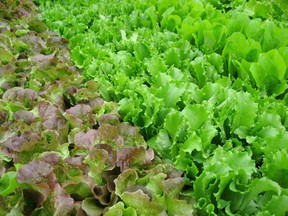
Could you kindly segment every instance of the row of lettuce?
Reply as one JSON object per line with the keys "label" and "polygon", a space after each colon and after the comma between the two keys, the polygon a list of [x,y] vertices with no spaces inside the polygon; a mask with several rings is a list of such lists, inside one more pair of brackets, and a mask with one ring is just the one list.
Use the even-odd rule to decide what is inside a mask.
{"label": "row of lettuce", "polygon": [[63,216],[67,215],[90,216],[105,215],[109,216],[130,215],[193,215],[193,200],[182,192],[186,183],[182,176],[182,172],[176,171],[172,165],[162,161],[146,143],[140,134],[139,129],[124,122],[120,122],[116,103],[104,101],[99,95],[98,91],[99,85],[94,81],[87,81],[79,72],[70,59],[70,51],[67,46],[66,40],[50,32],[44,23],[40,21],[38,11],[32,0],[13,1],[0,2],[0,142],[0,215],[22,215]]}
{"label": "row of lettuce", "polygon": [[287,17],[285,11],[288,6],[285,1],[249,1],[239,0],[230,2],[224,1],[202,0],[197,1],[187,0],[124,0],[118,1],[90,0],[85,1],[67,0],[47,1],[37,0],[43,19],[52,30],[57,32],[69,40],[72,59],[78,67],[83,69],[83,76],[98,83],[101,95],[105,100],[118,102],[121,118],[141,128],[141,133],[160,157],[175,164],[178,169],[185,172],[185,177],[191,187],[185,192],[196,201],[197,214],[224,215],[284,215],[288,213],[287,169],[288,156],[287,147],[288,140],[287,97],[288,38]]}

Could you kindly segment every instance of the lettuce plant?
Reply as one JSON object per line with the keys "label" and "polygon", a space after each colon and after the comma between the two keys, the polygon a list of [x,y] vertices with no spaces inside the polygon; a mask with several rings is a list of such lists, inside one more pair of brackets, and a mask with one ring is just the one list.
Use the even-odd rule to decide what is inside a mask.
{"label": "lettuce plant", "polygon": [[150,215],[157,214],[190,215],[194,210],[192,203],[193,199],[185,196],[182,191],[186,183],[182,176],[183,172],[176,171],[174,165],[164,163],[147,144],[139,132],[138,128],[120,120],[116,103],[104,101],[99,94],[99,84],[92,80],[88,81],[81,75],[81,71],[72,64],[66,40],[49,31],[45,24],[40,20],[37,8],[32,1],[28,0],[20,1],[5,1],[0,3],[0,135],[0,215],[52,215],[56,216],[75,215]]}
{"label": "lettuce plant", "polygon": [[[37,2],[42,13],[42,18],[49,27],[69,40],[72,59],[79,68],[84,69],[82,74],[86,79],[98,81],[100,94],[105,100],[117,102],[121,119],[139,127],[149,147],[153,148],[158,156],[169,163],[173,162],[177,169],[182,170],[189,187],[182,193],[196,200],[197,215],[248,215],[252,214],[265,215],[285,215],[287,211],[283,206],[287,198],[284,163],[287,159],[287,65],[287,48],[288,34],[285,10],[287,4],[283,1],[238,0],[233,2],[208,0],[188,1],[167,0],[137,1],[124,0],[118,1],[84,1],[68,0],[46,1],[38,0]],[[120,204],[116,207],[134,215],[140,213]],[[130,203],[130,195],[118,189],[117,194]],[[149,199],[149,195],[144,191],[137,191],[137,196]],[[132,178],[137,181],[140,177],[131,171]],[[77,119],[69,119],[76,124]]]}

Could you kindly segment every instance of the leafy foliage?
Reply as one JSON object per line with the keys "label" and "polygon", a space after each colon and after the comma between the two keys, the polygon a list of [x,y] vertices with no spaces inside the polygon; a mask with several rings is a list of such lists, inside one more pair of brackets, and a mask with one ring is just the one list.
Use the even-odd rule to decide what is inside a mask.
{"label": "leafy foliage", "polygon": [[[83,69],[83,75],[86,79],[97,81],[100,94],[106,101],[117,101],[121,118],[138,126],[149,146],[168,164],[172,161],[178,169],[184,171],[185,179],[190,185],[183,195],[196,200],[197,214],[210,215],[286,215],[288,210],[283,205],[287,200],[287,187],[285,179],[287,156],[287,43],[288,39],[286,5],[285,1],[266,1],[248,0],[226,1],[204,0],[195,1],[141,0],[81,1],[67,0],[47,1],[37,0],[44,20],[50,28],[69,39],[72,59],[78,67]],[[107,127],[113,131],[106,142],[123,142],[118,128],[114,126],[116,119],[110,117],[111,125],[102,125],[97,129],[90,128],[94,121],[92,104],[82,102],[76,103],[68,96],[71,102],[64,116],[70,128],[74,128],[68,136],[69,140],[75,140],[75,149],[71,151],[72,157],[82,155],[91,150],[83,163],[93,168],[99,164],[102,169],[90,170],[89,175],[96,183],[102,182],[101,173],[112,167],[111,160],[123,158],[117,164],[121,173],[115,180],[115,194],[123,200],[109,209],[107,214],[142,214],[134,206],[143,206],[145,216],[166,213],[176,215],[177,207],[168,205],[171,201],[161,190],[163,185],[170,186],[165,180],[167,172],[157,174],[151,180],[144,181],[145,177],[127,165],[145,166],[151,162],[152,152],[136,145],[128,145],[126,153],[122,155],[111,153],[107,146],[91,147],[91,144],[99,139],[97,131]],[[13,151],[17,152],[30,135],[21,136],[11,135]],[[44,96],[54,101],[59,94],[58,88],[48,88]],[[54,59],[53,50],[45,57],[40,55],[36,58],[45,62]],[[27,101],[24,108],[29,109],[30,103],[36,103],[25,96],[22,101]],[[11,55],[3,53],[5,65],[10,61]],[[93,202],[93,197],[84,202],[86,210]],[[188,206],[181,201],[173,201],[183,209]],[[9,111],[1,113],[1,121],[5,121]],[[35,134],[28,142],[40,142]],[[180,186],[176,191],[180,191],[181,181],[173,178],[170,182],[178,182]],[[86,81],[75,79],[76,86]],[[43,25],[33,26],[35,30],[43,29]],[[48,72],[39,83],[51,76]],[[90,87],[89,92],[97,92],[97,88]],[[13,104],[13,109],[17,109],[22,104]],[[17,49],[26,49],[20,43]],[[17,98],[19,89],[12,96]],[[94,207],[96,213],[100,208]],[[184,212],[192,214],[189,209]],[[69,87],[69,92],[75,91]]]}
{"label": "leafy foliage", "polygon": [[[285,178],[287,155],[287,84],[287,17],[285,13],[288,5],[283,1],[217,1],[211,0],[189,1],[89,1],[80,3],[72,0],[65,4],[61,0],[50,2],[38,0],[43,18],[50,28],[69,39],[73,60],[78,67],[83,68],[83,74],[86,78],[98,81],[100,94],[107,100],[113,100],[119,103],[119,111],[123,119],[139,126],[148,144],[162,158],[175,164],[177,168],[183,171],[191,187],[186,194],[196,200],[197,213],[205,215],[232,214],[270,214],[283,215],[288,211],[281,205],[286,201],[287,187]],[[151,196],[145,189],[127,193],[119,187],[116,191],[120,197],[133,205],[134,197],[142,197],[142,204],[153,211],[145,214],[158,214],[162,211],[157,204],[149,205],[144,202]],[[118,203],[112,210],[116,212],[120,209],[134,215],[140,213]],[[131,176],[131,181],[135,182],[140,178],[133,170],[124,174]]]}
{"label": "leafy foliage", "polygon": [[[171,164],[164,164],[147,145],[143,138],[139,133],[139,129],[119,120],[116,103],[108,102],[99,97],[99,83],[85,80],[70,59],[70,51],[67,46],[67,41],[49,31],[45,24],[38,19],[39,15],[36,7],[32,1],[20,1],[5,1],[0,3],[0,77],[0,162],[0,215],[53,215],[57,216],[72,215],[129,215],[139,213],[139,204],[146,207],[154,207],[147,209],[145,214],[189,214],[193,213],[192,199],[184,199],[181,194],[182,189],[185,185],[181,172],[177,172]],[[128,184],[120,180],[125,178],[130,171],[138,177]],[[162,177],[154,179],[156,174]],[[178,189],[173,191],[172,186]],[[179,208],[174,207],[179,204]]]}

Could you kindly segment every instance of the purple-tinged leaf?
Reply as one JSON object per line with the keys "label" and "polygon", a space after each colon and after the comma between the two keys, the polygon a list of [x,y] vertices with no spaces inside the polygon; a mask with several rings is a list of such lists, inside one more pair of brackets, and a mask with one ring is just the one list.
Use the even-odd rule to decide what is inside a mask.
{"label": "purple-tinged leaf", "polygon": [[19,135],[21,136],[16,135],[12,136],[2,143],[2,146],[6,148],[9,152],[20,152],[23,145],[32,142],[36,142],[40,140],[40,138],[36,133],[29,131],[27,131],[23,133]]}
{"label": "purple-tinged leaf", "polygon": [[17,121],[21,121],[29,125],[33,123],[35,119],[35,118],[34,114],[28,111],[23,110],[20,110],[16,111],[13,115],[14,119]]}
{"label": "purple-tinged leaf", "polygon": [[88,130],[85,134],[84,132],[79,132],[75,134],[74,138],[74,142],[76,146],[87,148],[89,149],[93,147],[98,136],[98,134],[97,130],[91,129],[92,130]]}
{"label": "purple-tinged leaf", "polygon": [[42,161],[44,161],[44,162],[49,164],[53,166],[58,164],[59,163],[61,159],[60,158],[57,154],[53,153],[48,153],[42,156]]}
{"label": "purple-tinged leaf", "polygon": [[[116,143],[116,140],[119,139],[119,131],[117,126],[115,126],[107,124],[102,124],[97,130],[99,137],[98,138],[99,142],[103,143]],[[123,142],[120,143],[123,144]]]}
{"label": "purple-tinged leaf", "polygon": [[151,164],[153,159],[154,159],[154,151],[151,149],[146,150],[143,146],[139,146],[141,147],[131,147],[127,148],[119,149],[117,153],[117,166],[121,168],[119,169],[122,171],[129,168],[134,166],[135,165],[139,166],[143,166]]}
{"label": "purple-tinged leaf", "polygon": [[113,150],[111,146],[104,144],[101,145],[99,144],[92,149],[86,158],[85,157],[84,163],[89,165],[89,176],[98,184],[102,184],[104,180],[102,176],[104,171],[109,170],[113,170],[115,166],[116,160],[116,154],[115,150]]}
{"label": "purple-tinged leaf", "polygon": [[66,112],[64,115],[68,120],[69,121],[71,126],[74,127],[80,127],[84,125],[84,126],[92,128],[92,126],[96,124],[95,116],[93,114],[90,105],[83,104],[79,104],[66,110]]}
{"label": "purple-tinged leaf", "polygon": [[83,165],[84,158],[82,157],[84,156],[76,156],[74,157],[68,157],[64,159],[64,162],[69,164],[73,166],[79,166]]}
{"label": "purple-tinged leaf", "polygon": [[36,92],[30,89],[24,89],[20,87],[15,87],[8,89],[3,95],[3,100],[14,103],[18,105],[22,105],[27,108],[32,108],[35,104],[35,100],[36,100],[38,96]]}
{"label": "purple-tinged leaf", "polygon": [[113,126],[120,124],[119,118],[117,116],[110,114],[103,114],[99,117],[98,121],[99,125],[107,124],[111,125],[115,125]]}
{"label": "purple-tinged leaf", "polygon": [[167,179],[162,182],[163,188],[163,192],[164,190],[165,194],[172,198],[177,198],[178,196],[181,192],[185,184],[184,179],[180,177],[175,177],[177,178],[171,178]]}
{"label": "purple-tinged leaf", "polygon": [[97,112],[98,111],[99,111],[104,104],[104,100],[100,98],[93,98],[89,100],[89,105],[90,105],[92,110]]}
{"label": "purple-tinged leaf", "polygon": [[20,183],[36,184],[47,180],[47,178],[53,171],[53,167],[49,164],[45,162],[38,160],[34,160],[26,164],[21,168],[19,170],[17,174],[17,178]]}
{"label": "purple-tinged leaf", "polygon": [[52,60],[55,56],[56,52],[54,51],[53,53],[49,55],[37,54],[31,58],[31,61],[35,63],[37,62],[37,63],[41,62],[45,62],[46,60],[46,62]]}
{"label": "purple-tinged leaf", "polygon": [[0,112],[0,124],[2,124],[6,122],[8,118],[9,114],[8,111],[2,110]]}
{"label": "purple-tinged leaf", "polygon": [[66,119],[64,118],[58,109],[54,106],[47,102],[42,102],[37,105],[38,111],[43,120],[43,125],[46,129],[53,130],[59,130],[63,133],[68,126]]}
{"label": "purple-tinged leaf", "polygon": [[50,209],[54,216],[66,216],[70,215],[73,209],[74,203],[74,201],[66,191],[57,183],[54,188],[48,199],[48,203],[46,203],[47,207]]}

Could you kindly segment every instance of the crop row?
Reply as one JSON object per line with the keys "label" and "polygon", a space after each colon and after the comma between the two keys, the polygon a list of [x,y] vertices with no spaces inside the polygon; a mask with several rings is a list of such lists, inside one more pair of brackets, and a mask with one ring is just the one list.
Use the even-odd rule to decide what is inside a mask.
{"label": "crop row", "polygon": [[45,216],[86,215],[105,215],[109,216],[128,215],[191,215],[193,211],[192,199],[180,194],[185,183],[182,177],[182,172],[176,171],[172,165],[163,163],[147,145],[143,138],[139,133],[139,129],[124,122],[120,122],[116,103],[104,101],[99,95],[98,91],[99,85],[94,81],[87,81],[70,60],[70,51],[67,46],[67,41],[51,32],[43,22],[39,20],[39,14],[36,6],[31,0],[9,1],[0,2],[0,138],[0,215],[41,215]]}

